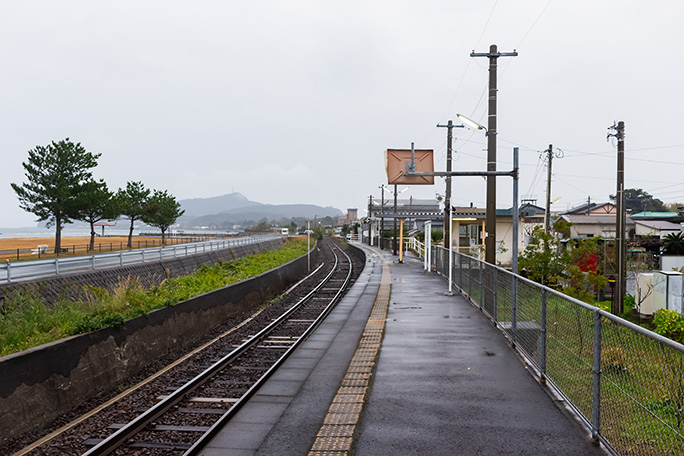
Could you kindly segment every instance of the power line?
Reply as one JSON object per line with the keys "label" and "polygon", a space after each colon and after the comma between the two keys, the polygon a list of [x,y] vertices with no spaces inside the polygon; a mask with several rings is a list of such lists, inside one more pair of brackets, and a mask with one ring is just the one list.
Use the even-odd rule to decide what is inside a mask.
{"label": "power line", "polygon": [[[586,189],[582,189],[577,187],[565,180],[560,178],[561,177],[557,177],[557,181],[558,180],[575,189],[576,190],[580,191],[582,194],[586,194]],[[555,173],[554,176],[557,176]]]}
{"label": "power line", "polygon": [[[439,117],[440,123],[448,113],[457,97],[459,93],[466,75],[470,66],[472,62],[472,59],[469,59],[467,64],[457,86],[456,90],[443,114]],[[498,0],[496,0],[491,10],[487,20],[484,26],[476,44],[474,48],[477,48],[484,34],[487,29],[492,16],[495,9],[498,3]],[[435,133],[436,129],[432,129],[430,133],[421,143],[422,145],[429,140],[432,136]]]}
{"label": "power line", "polygon": [[519,49],[521,44],[522,44],[533,29],[537,24],[544,13],[550,4],[551,4],[552,0],[549,0],[540,13],[532,25],[525,34],[521,40],[516,47],[516,49]]}

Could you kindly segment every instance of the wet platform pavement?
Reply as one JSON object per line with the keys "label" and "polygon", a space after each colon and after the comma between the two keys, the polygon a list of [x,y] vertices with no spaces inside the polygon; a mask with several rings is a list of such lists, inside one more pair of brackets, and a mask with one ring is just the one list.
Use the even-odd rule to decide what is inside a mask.
{"label": "wet platform pavement", "polygon": [[[535,379],[501,334],[482,313],[459,295],[446,296],[447,282],[437,274],[424,272],[421,260],[409,257],[400,265],[391,254],[362,246],[367,254],[366,267],[354,286],[320,327],[285,363],[200,454],[207,456],[288,455],[348,455],[350,447],[355,455],[595,455],[605,454],[589,440],[589,435]],[[368,365],[359,355],[359,347],[371,354],[365,337],[380,302],[379,294],[389,283],[391,287],[386,320],[383,313],[384,334],[372,377],[366,382],[366,375],[349,366]],[[349,389],[350,381],[369,385],[368,390]],[[349,370],[353,372],[361,380],[349,380]],[[334,405],[342,405],[346,414],[330,413],[343,409]],[[338,395],[345,388],[353,395]]]}

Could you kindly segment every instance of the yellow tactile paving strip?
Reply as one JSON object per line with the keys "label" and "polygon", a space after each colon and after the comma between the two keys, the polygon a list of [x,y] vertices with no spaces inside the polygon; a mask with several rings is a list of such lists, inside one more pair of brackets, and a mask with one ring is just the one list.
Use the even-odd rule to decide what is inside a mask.
{"label": "yellow tactile paving strip", "polygon": [[368,321],[365,327],[356,351],[350,363],[341,385],[329,408],[323,424],[308,454],[310,456],[339,456],[349,454],[352,447],[354,432],[360,418],[366,396],[372,380],[373,371],[378,355],[385,327],[391,288],[390,269],[388,264],[383,264],[380,286]]}

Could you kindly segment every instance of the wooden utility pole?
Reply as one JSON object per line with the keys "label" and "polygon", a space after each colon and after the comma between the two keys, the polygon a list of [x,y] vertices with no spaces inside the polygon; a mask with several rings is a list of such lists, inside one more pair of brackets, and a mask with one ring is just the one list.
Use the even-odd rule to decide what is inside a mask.
{"label": "wooden utility pole", "polygon": [[547,235],[550,231],[551,193],[552,162],[554,153],[552,144],[549,144],[549,148],[545,151],[547,154],[548,163],[547,168],[547,180],[546,199],[546,203],[544,223],[544,231]]}
{"label": "wooden utility pole", "polygon": [[[450,209],[451,211],[451,184],[452,186],[451,176],[446,176],[446,183],[445,201],[444,205],[445,207],[444,216],[444,226],[443,230],[444,240],[450,239],[449,234],[451,230]],[[447,148],[446,171],[449,174],[452,170],[452,132],[453,124],[452,120],[449,120],[447,126]]]}
{"label": "wooden utility pole", "polygon": [[[489,57],[489,88],[488,121],[487,133],[488,141],[487,164],[487,171],[496,171],[496,146],[497,124],[497,61],[499,57],[506,56],[517,56],[518,54],[515,50],[511,53],[498,53],[496,45],[491,45],[489,53],[479,53],[471,52],[470,57]],[[487,176],[485,242],[485,261],[491,264],[496,264],[496,176]]]}
{"label": "wooden utility pole", "polygon": [[621,121],[608,128],[616,133],[608,134],[608,137],[617,137],[617,183],[616,204],[617,208],[616,221],[616,258],[617,274],[615,292],[616,292],[611,310],[613,314],[618,315],[623,312],[623,302],[626,295],[626,240],[624,195],[624,122]]}

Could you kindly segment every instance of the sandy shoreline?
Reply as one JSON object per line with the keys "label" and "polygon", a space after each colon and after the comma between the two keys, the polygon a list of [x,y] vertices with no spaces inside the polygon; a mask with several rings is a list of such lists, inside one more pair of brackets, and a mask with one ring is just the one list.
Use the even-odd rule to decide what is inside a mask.
{"label": "sandy shoreline", "polygon": [[[0,251],[22,249],[34,249],[39,245],[48,245],[48,249],[54,248],[54,237],[38,237],[36,238],[6,238],[0,239]],[[100,243],[104,249],[105,245],[109,249],[110,244],[117,247],[122,244],[125,246],[127,242],[127,236],[109,236],[101,237],[99,236],[95,238],[95,248],[97,249]],[[90,241],[90,236],[76,236],[72,237],[62,237],[61,242],[62,248],[70,248],[88,245]],[[134,236],[133,241],[134,247],[139,240],[140,242],[156,240],[158,245],[160,237],[140,237]]]}

